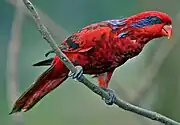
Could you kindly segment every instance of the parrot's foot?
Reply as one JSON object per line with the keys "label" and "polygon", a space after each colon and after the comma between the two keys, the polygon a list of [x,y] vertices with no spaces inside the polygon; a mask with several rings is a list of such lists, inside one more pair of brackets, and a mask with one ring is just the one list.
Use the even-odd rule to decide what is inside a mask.
{"label": "parrot's foot", "polygon": [[101,87],[102,89],[108,93],[109,97],[109,99],[103,98],[102,98],[105,102],[107,105],[113,105],[116,99],[116,96],[114,91],[110,89],[103,87]]}
{"label": "parrot's foot", "polygon": [[70,71],[68,75],[69,77],[73,79],[78,81],[79,80],[80,80],[83,74],[83,68],[80,66],[75,66],[76,70],[77,69],[76,73],[74,73]]}

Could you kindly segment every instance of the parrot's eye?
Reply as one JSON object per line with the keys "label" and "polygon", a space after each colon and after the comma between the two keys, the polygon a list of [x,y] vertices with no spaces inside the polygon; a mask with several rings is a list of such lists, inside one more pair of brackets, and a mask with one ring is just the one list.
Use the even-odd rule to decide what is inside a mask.
{"label": "parrot's eye", "polygon": [[171,25],[171,23],[170,22],[166,22],[165,25]]}

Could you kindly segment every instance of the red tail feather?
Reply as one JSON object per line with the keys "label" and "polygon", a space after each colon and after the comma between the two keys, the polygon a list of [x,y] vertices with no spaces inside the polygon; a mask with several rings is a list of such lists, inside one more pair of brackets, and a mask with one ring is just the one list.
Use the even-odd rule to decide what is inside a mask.
{"label": "red tail feather", "polygon": [[56,68],[53,66],[52,66],[46,70],[35,82],[28,90],[23,93],[15,103],[15,104],[12,110],[9,114],[11,114],[17,112],[23,111],[25,112],[32,108],[35,104],[47,94],[54,89],[64,81],[67,77],[68,76],[64,73],[62,74],[58,74],[61,75],[57,78],[52,78],[53,74],[53,70]]}

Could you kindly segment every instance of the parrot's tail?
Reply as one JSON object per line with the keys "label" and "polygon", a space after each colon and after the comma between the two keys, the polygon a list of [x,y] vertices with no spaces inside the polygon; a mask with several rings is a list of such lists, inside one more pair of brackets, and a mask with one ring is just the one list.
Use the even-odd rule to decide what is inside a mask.
{"label": "parrot's tail", "polygon": [[67,78],[67,74],[66,73],[60,74],[58,75],[61,75],[56,78],[53,78],[53,77],[55,70],[55,66],[53,65],[44,72],[41,75],[30,88],[26,91],[19,97],[15,103],[13,108],[11,112],[8,114],[11,114],[22,111],[25,112],[32,108],[35,104],[47,94],[54,89],[63,82]]}

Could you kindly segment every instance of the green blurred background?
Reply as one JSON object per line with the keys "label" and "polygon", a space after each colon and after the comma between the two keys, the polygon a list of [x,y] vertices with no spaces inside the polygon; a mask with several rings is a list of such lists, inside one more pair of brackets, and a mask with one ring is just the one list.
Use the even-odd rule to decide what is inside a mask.
{"label": "green blurred background", "polygon": [[[34,21],[21,1],[13,0],[0,0],[0,55],[1,59],[0,64],[0,78],[1,82],[0,87],[0,125],[81,125],[142,125],[161,124],[123,110],[115,106],[109,106],[105,105],[101,98],[93,93],[83,85],[70,79],[66,80],[62,85],[42,99],[33,109],[26,113],[20,113],[16,115],[10,116],[8,114],[12,107],[14,101],[35,79],[47,67],[33,68],[31,65],[37,61],[44,59],[44,53],[51,49],[41,37],[37,29]],[[154,40],[148,44],[139,56],[130,60],[125,64],[117,69],[114,74],[110,84],[110,88],[114,89],[117,95],[121,98],[136,105],[158,112],[180,122],[180,100],[179,102],[180,94],[180,57],[180,34],[180,0],[31,0],[40,13],[42,19],[57,42],[60,42],[70,34],[87,25],[98,21],[127,16],[146,10],[159,10],[167,13],[173,18],[173,38],[169,41],[165,38]],[[88,75],[87,77],[95,83],[97,79],[92,79]]]}

